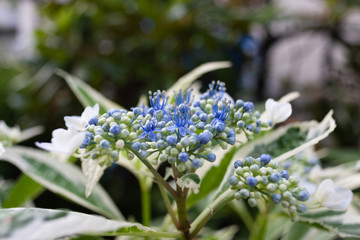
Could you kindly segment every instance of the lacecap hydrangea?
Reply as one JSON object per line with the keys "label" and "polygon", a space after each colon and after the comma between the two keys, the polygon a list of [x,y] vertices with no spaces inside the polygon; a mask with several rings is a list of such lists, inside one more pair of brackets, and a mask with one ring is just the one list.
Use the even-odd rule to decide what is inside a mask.
{"label": "lacecap hydrangea", "polygon": [[225,91],[226,89],[223,83],[219,82],[209,84],[209,90],[195,100],[191,89],[175,92],[170,96],[164,91],[149,92],[149,107],[144,105],[127,110],[121,109],[112,109],[102,115],[91,117],[86,126],[84,140],[79,148],[79,152],[85,157],[95,160],[101,165],[105,164],[110,166],[114,162],[119,161],[120,151],[126,151],[127,158],[131,160],[135,157],[134,153],[145,160],[151,155],[152,163],[167,162],[174,165],[179,172],[193,171],[202,166],[204,161],[214,162],[217,158],[213,152],[214,147],[219,146],[224,149],[236,143],[236,135],[242,133],[249,139],[253,139],[251,135],[260,133],[262,128],[268,128],[272,123],[260,121],[260,113],[256,111],[253,103],[240,100],[233,101]]}

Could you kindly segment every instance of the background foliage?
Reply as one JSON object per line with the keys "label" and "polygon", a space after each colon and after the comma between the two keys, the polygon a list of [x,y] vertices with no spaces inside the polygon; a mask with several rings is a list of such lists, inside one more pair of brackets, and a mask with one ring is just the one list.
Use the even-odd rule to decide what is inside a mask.
{"label": "background foliage", "polygon": [[[277,97],[291,90],[302,90],[303,97],[295,103],[294,119],[314,118],[320,120],[330,108],[334,109],[337,127],[331,139],[325,145],[338,148],[346,147],[352,149],[330,151],[326,163],[330,165],[341,159],[359,159],[360,132],[359,81],[360,65],[359,67],[360,41],[349,36],[349,32],[359,32],[357,27],[346,22],[349,14],[360,10],[358,1],[348,1],[326,0],[320,1],[324,6],[325,11],[317,15],[298,13],[294,14],[277,7],[276,1],[261,1],[209,0],[193,1],[185,0],[159,1],[132,0],[116,1],[77,0],[79,1],[38,1],[39,27],[36,33],[36,57],[26,62],[15,62],[0,61],[0,117],[10,125],[19,124],[23,129],[38,124],[44,125],[47,131],[36,140],[47,141],[51,138],[51,130],[63,126],[63,116],[79,114],[82,108],[64,81],[53,73],[59,67],[77,76],[112,100],[127,108],[136,105],[140,96],[150,90],[167,89],[182,75],[202,63],[211,61],[228,60],[233,63],[233,68],[205,74],[201,79],[204,87],[212,80],[220,80],[226,82],[229,93],[235,97],[261,101],[268,97]],[[303,33],[322,34],[328,41],[327,51],[322,60],[323,66],[320,83],[315,86],[310,83],[302,89],[296,89],[291,80],[296,77],[295,73],[284,79],[280,79],[282,88],[276,93],[269,91],[272,87],[269,77],[271,73],[271,55],[278,45],[289,39],[295,38]],[[134,180],[132,175],[120,167],[109,168],[102,181],[103,184],[118,205],[125,204],[130,207],[123,214],[135,213],[136,218],[140,218],[140,213],[136,211],[136,204],[128,204],[139,198],[136,189],[128,187]],[[46,191],[41,197],[36,200],[36,204],[46,207],[63,207],[63,200]],[[17,169],[5,163],[0,164],[0,174],[7,178],[14,178],[19,173]],[[340,70],[334,59],[334,46],[340,46],[345,52],[345,62]],[[153,206],[155,217],[161,209],[157,201],[159,197],[155,188]],[[285,30],[279,31],[274,25],[285,23]],[[33,146],[34,141],[30,140],[23,144]],[[124,198],[124,194],[129,192],[133,198]]]}

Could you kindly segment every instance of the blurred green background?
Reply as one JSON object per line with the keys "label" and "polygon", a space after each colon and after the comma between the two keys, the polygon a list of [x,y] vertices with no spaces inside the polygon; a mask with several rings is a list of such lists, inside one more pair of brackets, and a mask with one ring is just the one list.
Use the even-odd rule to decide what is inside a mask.
{"label": "blurred green background", "polygon": [[[0,49],[2,53],[0,60],[0,119],[4,120],[11,126],[15,125],[25,128],[40,124],[46,128],[46,132],[38,137],[36,141],[50,141],[52,129],[64,126],[63,117],[69,115],[79,115],[83,109],[63,79],[53,74],[59,68],[77,76],[112,100],[127,108],[136,105],[140,96],[150,90],[167,89],[181,76],[203,63],[214,61],[232,61],[232,68],[211,72],[200,78],[204,89],[211,80],[225,81],[229,92],[233,97],[262,102],[269,97],[278,98],[290,91],[299,91],[302,97],[294,102],[292,121],[313,119],[320,120],[330,109],[334,109],[337,127],[334,133],[322,144],[333,149],[344,149],[340,155],[335,150],[328,157],[329,163],[344,156],[359,157],[360,135],[360,28],[360,1],[337,0],[299,1],[201,0],[197,1],[179,0],[166,1],[126,0],[121,1],[115,0],[98,1],[94,0],[60,0],[56,1],[2,0],[0,4]],[[119,205],[138,198],[136,190],[132,199],[126,199],[120,189],[133,181],[132,176],[123,169],[109,169],[113,172],[102,179],[103,184],[115,181],[120,185],[107,187]],[[1,173],[5,178],[16,175],[16,169],[2,163]],[[38,199],[44,207],[56,205],[56,197],[52,195]],[[124,209],[124,214],[137,213],[135,203],[133,208]],[[161,211],[162,206],[153,201],[155,212]],[[24,145],[33,146],[34,139]]]}

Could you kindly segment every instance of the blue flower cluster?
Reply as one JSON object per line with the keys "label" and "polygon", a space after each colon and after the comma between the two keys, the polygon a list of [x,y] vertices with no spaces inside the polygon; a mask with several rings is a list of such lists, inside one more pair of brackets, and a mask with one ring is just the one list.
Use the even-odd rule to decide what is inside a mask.
{"label": "blue flower cluster", "polygon": [[299,186],[299,181],[296,177],[290,176],[287,170],[278,171],[278,165],[276,162],[272,161],[270,155],[266,154],[262,154],[259,158],[247,157],[244,161],[238,160],[234,162],[235,174],[228,179],[232,189],[236,191],[235,196],[236,199],[247,199],[250,206],[255,207],[259,199],[263,198],[276,204],[280,204],[288,210],[292,219],[295,220],[296,216],[296,212],[301,213],[306,212],[307,208],[304,204],[300,203],[308,200],[310,196],[309,192]]}
{"label": "blue flower cluster", "polygon": [[[217,158],[213,152],[214,147],[219,146],[224,149],[236,143],[236,134],[243,134],[251,140],[253,134],[259,133],[263,127],[268,127],[268,123],[262,123],[259,119],[260,113],[254,109],[254,104],[240,100],[234,101],[226,96],[224,83],[211,83],[208,91],[195,100],[191,90],[175,92],[172,99],[163,91],[149,92],[149,106],[134,107],[131,111],[115,109],[109,111],[90,120],[86,128],[86,136],[81,148],[82,153],[100,161],[99,164],[110,164],[119,159],[119,151],[126,151],[128,159],[134,158],[134,153],[145,159],[152,155],[152,163],[167,162],[174,165],[180,172],[194,170],[202,166],[204,161],[214,162]],[[104,159],[104,155],[109,156]]]}

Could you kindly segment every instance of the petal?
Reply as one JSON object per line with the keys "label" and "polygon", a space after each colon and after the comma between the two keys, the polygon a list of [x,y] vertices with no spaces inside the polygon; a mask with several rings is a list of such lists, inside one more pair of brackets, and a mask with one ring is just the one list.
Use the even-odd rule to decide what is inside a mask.
{"label": "petal", "polygon": [[146,137],[147,136],[147,132],[143,132],[138,138],[142,139]]}
{"label": "petal", "polygon": [[68,128],[73,127],[80,131],[84,131],[87,123],[88,122],[78,116],[66,116],[65,118],[64,116],[65,124]]}
{"label": "petal", "polygon": [[94,107],[91,107],[89,106],[85,108],[81,116],[82,119],[86,122],[87,122],[92,118],[99,115],[99,104],[95,104]]}
{"label": "petal", "polygon": [[5,151],[5,150],[3,145],[0,141],[0,157]]}
{"label": "petal", "polygon": [[353,194],[351,190],[347,188],[338,186],[335,186],[332,194],[327,197],[326,201],[322,202],[322,206],[329,208],[330,210],[337,211],[345,211],[348,206],[351,202],[353,197]]}
{"label": "petal", "polygon": [[273,108],[273,112],[272,115],[273,119],[272,119],[274,123],[279,123],[284,121],[289,118],[292,112],[292,108],[290,103],[283,103],[279,104]]}
{"label": "petal", "polygon": [[180,127],[179,129],[179,133],[182,137],[186,136],[187,130],[185,127]]}
{"label": "petal", "polygon": [[56,148],[52,143],[48,143],[44,142],[45,143],[35,142],[35,144],[36,146],[45,150],[50,151],[60,152],[59,149]]}
{"label": "petal", "polygon": [[151,141],[156,141],[156,136],[154,132],[153,131],[149,131],[151,132],[148,132],[148,136]]}
{"label": "petal", "polygon": [[334,185],[333,181],[330,179],[324,179],[319,185],[315,193],[315,198],[319,203],[323,202],[326,197],[327,193],[333,189]]}
{"label": "petal", "polygon": [[267,115],[270,120],[272,120],[272,117],[273,109],[276,104],[276,102],[272,99],[270,98],[269,100],[268,98],[265,104],[265,110]]}
{"label": "petal", "polygon": [[67,143],[64,147],[64,153],[71,154],[75,152],[77,148],[81,145],[85,138],[85,133],[83,132],[79,132],[72,136],[71,137]]}
{"label": "petal", "polygon": [[172,125],[172,126],[165,128],[172,133],[174,132],[177,127],[175,126],[177,125]]}
{"label": "petal", "polygon": [[54,131],[53,129],[51,143],[57,146],[61,146],[65,145],[70,138],[70,131],[63,129],[55,129]]}

